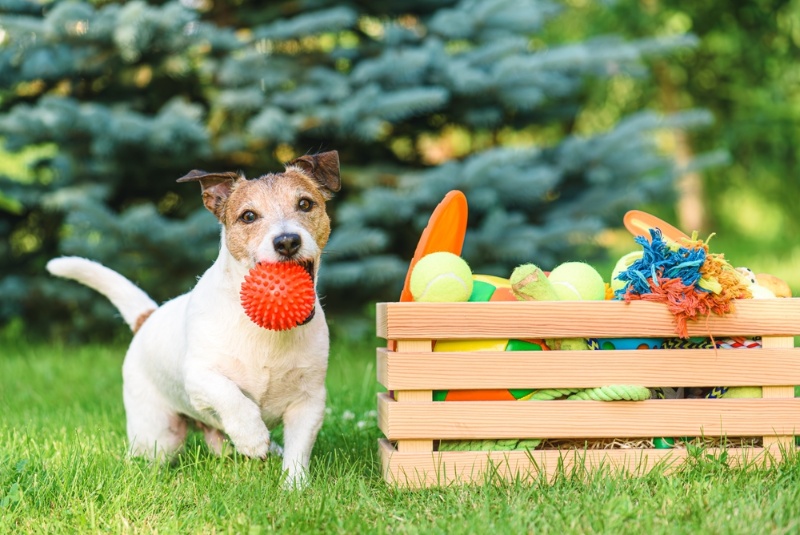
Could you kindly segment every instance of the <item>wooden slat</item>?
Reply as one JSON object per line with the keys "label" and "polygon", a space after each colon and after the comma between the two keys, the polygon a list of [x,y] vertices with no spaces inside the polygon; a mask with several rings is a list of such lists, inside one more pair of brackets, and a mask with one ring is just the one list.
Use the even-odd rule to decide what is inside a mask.
{"label": "wooden slat", "polygon": [[745,350],[682,350],[503,352],[404,353],[395,353],[382,348],[377,349],[378,381],[390,390],[413,389],[568,388],[583,388],[619,384],[654,386],[751,386],[800,384],[800,348],[789,347]]}
{"label": "wooden slat", "polygon": [[[421,340],[408,340],[398,341],[396,347],[397,354],[403,354],[406,352],[414,352],[421,355],[431,354],[433,341],[423,339]],[[398,402],[432,402],[432,390],[415,389],[411,390],[396,389],[394,396]],[[397,442],[397,450],[403,452],[433,452],[433,441],[429,439],[413,440],[402,440]]]}
{"label": "wooden slat", "polygon": [[[559,473],[569,475],[574,472],[581,476],[584,470],[594,470],[602,467],[636,476],[643,475],[658,466],[666,473],[673,471],[690,456],[686,449],[662,450],[654,449],[632,450],[609,450],[563,451],[553,450],[498,452],[445,452],[404,454],[399,452],[386,440],[379,440],[379,448],[384,477],[389,483],[399,486],[415,488],[447,485],[458,483],[484,483],[489,475],[511,480],[534,481],[542,477],[551,482]],[[781,460],[781,452],[774,450],[767,451],[762,448],[730,448],[725,450],[726,463],[734,467],[756,467],[770,465]],[[721,450],[707,449],[706,454],[718,456]]]}
{"label": "wooden slat", "polygon": [[[783,386],[764,383],[757,383],[764,385],[762,389],[762,397],[766,399],[785,399],[794,397],[794,385],[800,384],[787,376]],[[773,447],[789,449],[794,447],[794,436],[764,436],[764,447]],[[794,344],[793,338],[789,337],[764,337],[762,340],[762,346],[769,349],[774,348],[792,348]]]}
{"label": "wooden slat", "polygon": [[[408,439],[406,440],[401,440],[397,442],[398,450],[402,452],[429,452],[433,451],[433,441],[430,439]],[[395,393],[398,402],[432,402],[432,393],[430,390],[424,391],[418,391],[399,391]]]}
{"label": "wooden slat", "polygon": [[637,402],[600,402],[596,401],[464,402],[398,403],[384,394],[378,394],[379,426],[389,440],[417,439],[594,438],[672,436],[721,436],[742,437],[780,435],[793,435],[800,430],[800,399],[780,399],[652,400]]}
{"label": "wooden slat", "polygon": [[[663,304],[646,302],[596,301],[578,302],[563,302],[420,303],[378,303],[377,318],[377,336],[398,340],[427,338],[438,339],[595,337],[675,337],[674,319]],[[723,316],[711,315],[698,321],[689,323],[689,336],[759,335],[788,336],[800,335],[800,298],[780,299],[751,299],[736,301],[736,312]]]}

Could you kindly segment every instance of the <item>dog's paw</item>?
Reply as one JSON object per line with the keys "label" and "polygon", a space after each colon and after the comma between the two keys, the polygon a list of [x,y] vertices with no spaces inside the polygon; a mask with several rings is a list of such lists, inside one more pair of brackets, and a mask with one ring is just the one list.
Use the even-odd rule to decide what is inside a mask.
{"label": "dog's paw", "polygon": [[283,449],[280,445],[275,442],[271,442],[269,449],[269,454],[279,457],[283,457]]}
{"label": "dog's paw", "polygon": [[272,447],[271,445],[270,434],[266,427],[262,427],[262,429],[254,430],[249,433],[237,434],[228,433],[238,453],[251,458],[257,458],[261,459],[266,458]]}

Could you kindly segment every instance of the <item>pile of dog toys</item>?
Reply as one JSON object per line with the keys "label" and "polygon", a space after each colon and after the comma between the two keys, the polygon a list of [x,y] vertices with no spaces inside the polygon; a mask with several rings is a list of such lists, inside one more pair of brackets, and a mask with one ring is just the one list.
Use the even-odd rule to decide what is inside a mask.
{"label": "pile of dog toys", "polygon": [[[726,314],[734,310],[737,299],[791,297],[791,291],[784,281],[767,274],[756,275],[748,269],[734,267],[720,254],[710,252],[708,242],[686,234],[647,213],[635,211],[626,214],[624,222],[640,248],[619,258],[608,283],[590,264],[568,261],[547,273],[533,263],[517,267],[508,279],[474,273],[460,255],[466,224],[466,201],[459,192],[451,192],[433,214],[412,261],[401,301],[436,302],[607,300],[642,300],[664,303],[675,319],[676,336],[672,338],[624,339],[480,340],[444,340],[435,342],[434,352],[463,351],[530,351],[681,348],[720,348],[731,349],[760,347],[760,339],[727,338],[723,339],[689,338],[686,323],[713,314]],[[647,388],[635,385],[609,385],[602,388],[537,390],[530,389],[434,391],[434,401],[492,400],[587,399],[606,401],[621,400],[637,401],[654,398],[701,397],[760,397],[760,387],[690,389],[686,388]],[[516,445],[486,441],[452,441],[441,445],[441,449],[510,449],[537,446],[528,439]]]}

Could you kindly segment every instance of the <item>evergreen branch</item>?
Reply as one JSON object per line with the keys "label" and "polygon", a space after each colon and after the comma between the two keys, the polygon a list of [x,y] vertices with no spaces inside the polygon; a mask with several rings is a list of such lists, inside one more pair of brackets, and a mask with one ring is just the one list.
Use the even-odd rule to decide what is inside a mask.
{"label": "evergreen branch", "polygon": [[333,32],[342,30],[353,26],[357,19],[357,15],[352,9],[342,6],[300,15],[288,20],[281,20],[271,24],[254,29],[253,36],[254,40],[264,39],[283,40],[317,34],[323,32]]}

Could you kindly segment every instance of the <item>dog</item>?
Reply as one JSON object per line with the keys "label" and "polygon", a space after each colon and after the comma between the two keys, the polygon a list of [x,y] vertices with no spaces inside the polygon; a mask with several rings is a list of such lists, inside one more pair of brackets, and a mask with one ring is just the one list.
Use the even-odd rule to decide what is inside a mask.
{"label": "dog", "polygon": [[249,180],[236,172],[214,173],[193,170],[177,182],[200,182],[204,206],[218,219],[222,226],[220,253],[192,290],[159,306],[128,279],[96,262],[76,257],[53,258],[46,266],[52,274],[78,281],[109,297],[135,334],[123,362],[123,396],[131,455],[171,459],[183,445],[190,422],[198,423],[212,452],[222,454],[227,436],[237,452],[251,458],[265,458],[269,452],[281,454],[280,448],[271,442],[269,428],[282,421],[284,428],[283,466],[288,486],[300,486],[306,481],[310,455],[324,416],[326,395],[325,382],[329,349],[329,331],[318,297],[309,321],[288,331],[271,331],[257,326],[245,314],[238,295],[245,276],[258,262],[296,262],[311,274],[315,287],[322,253],[330,234],[330,221],[325,204],[341,186],[337,151],[302,156],[288,163],[284,171]]}

